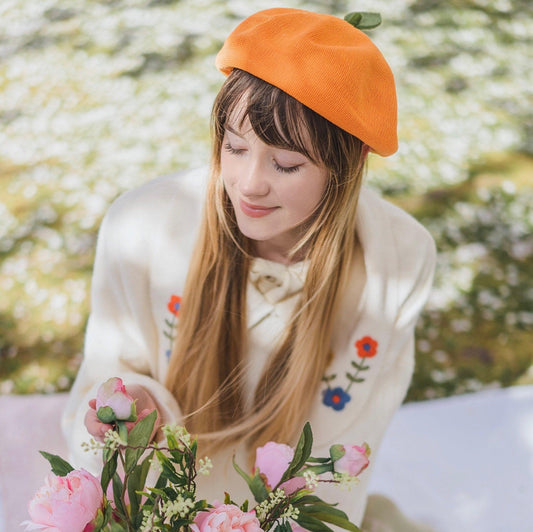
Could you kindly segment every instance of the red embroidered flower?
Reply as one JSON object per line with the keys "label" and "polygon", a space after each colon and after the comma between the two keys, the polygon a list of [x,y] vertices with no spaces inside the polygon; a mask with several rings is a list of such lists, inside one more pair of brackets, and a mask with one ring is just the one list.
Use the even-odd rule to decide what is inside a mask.
{"label": "red embroidered flower", "polygon": [[355,348],[356,346],[358,356],[362,358],[367,358],[372,357],[376,355],[377,351],[378,342],[369,336],[365,336],[359,340],[355,342]]}
{"label": "red embroidered flower", "polygon": [[172,295],[168,303],[167,307],[170,312],[176,316],[178,315],[180,306],[181,304],[181,298],[180,296]]}

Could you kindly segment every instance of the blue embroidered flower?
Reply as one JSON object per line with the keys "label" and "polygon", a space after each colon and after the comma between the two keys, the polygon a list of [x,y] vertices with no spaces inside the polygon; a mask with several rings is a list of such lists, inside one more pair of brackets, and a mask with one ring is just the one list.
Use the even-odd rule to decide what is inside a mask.
{"label": "blue embroidered flower", "polygon": [[334,388],[329,388],[323,392],[323,404],[332,408],[338,411],[344,409],[345,404],[351,399],[351,396],[340,387],[336,387]]}

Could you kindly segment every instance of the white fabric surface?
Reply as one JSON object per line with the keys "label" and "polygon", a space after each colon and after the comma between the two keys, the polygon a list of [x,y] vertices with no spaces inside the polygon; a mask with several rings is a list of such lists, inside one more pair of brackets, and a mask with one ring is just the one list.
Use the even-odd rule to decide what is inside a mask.
{"label": "white fabric surface", "polygon": [[[370,492],[386,494],[411,518],[431,524],[437,532],[526,532],[532,529],[533,515],[533,386],[523,386],[419,403],[403,405],[395,416],[382,444],[370,484]],[[0,444],[0,501],[4,519],[0,521],[0,532],[15,532],[22,529],[18,524],[28,517],[26,511],[27,503],[42,483],[49,469],[47,463],[38,453],[40,449],[65,456],[66,449],[59,428],[59,416],[66,399],[65,395],[45,396],[0,396],[0,420],[4,429]]]}
{"label": "white fabric surface", "polygon": [[524,532],[533,530],[533,385],[489,391],[420,403],[405,404],[395,417],[384,439],[368,492],[380,493],[390,496],[408,517],[431,524],[438,532]]}

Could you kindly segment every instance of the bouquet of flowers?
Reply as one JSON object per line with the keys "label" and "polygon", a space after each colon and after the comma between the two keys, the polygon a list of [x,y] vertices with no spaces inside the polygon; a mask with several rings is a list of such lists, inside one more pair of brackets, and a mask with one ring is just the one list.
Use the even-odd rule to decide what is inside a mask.
{"label": "bouquet of flowers", "polygon": [[[50,463],[52,471],[29,504],[30,521],[25,521],[26,529],[48,532],[141,532],[184,531],[199,532],[232,531],[255,532],[263,531],[290,532],[294,530],[331,531],[329,524],[355,532],[359,530],[342,511],[312,493],[318,482],[332,482],[349,485],[357,482],[357,477],[368,465],[369,447],[332,445],[328,457],[311,457],[312,433],[309,423],[305,425],[295,449],[272,441],[257,449],[253,474],[248,474],[233,461],[235,469],[247,483],[255,502],[252,508],[247,500],[239,505],[226,492],[224,504],[196,498],[196,481],[198,474],[208,474],[212,464],[208,457],[197,459],[197,441],[183,427],[176,425],[162,425],[165,442],[152,442],[157,412],[137,416],[135,404],[119,378],[112,378],[99,388],[96,399],[97,415],[102,422],[111,424],[114,428],[107,432],[103,444],[92,440],[87,445],[88,450],[103,453],[103,467],[99,479],[83,469],[76,470],[60,456],[40,452]],[[157,479],[151,487],[147,485],[148,470],[155,470]]]}

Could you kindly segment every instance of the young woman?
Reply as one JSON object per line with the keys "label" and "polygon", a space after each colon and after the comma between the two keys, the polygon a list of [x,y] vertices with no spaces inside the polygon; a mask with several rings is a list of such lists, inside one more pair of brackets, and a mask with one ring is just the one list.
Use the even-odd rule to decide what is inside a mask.
{"label": "young woman", "polygon": [[[368,151],[388,156],[397,150],[394,76],[382,55],[366,35],[338,17],[279,7],[250,16],[233,31],[217,57],[217,67],[228,76],[216,99],[212,114],[213,150],[210,171],[203,168],[157,179],[123,195],[113,204],[103,222],[98,241],[92,289],[92,310],[87,331],[85,357],[64,416],[64,429],[75,464],[98,471],[99,460],[81,452],[81,443],[108,430],[87,406],[98,385],[110,376],[120,376],[138,401],[138,410],[157,408],[162,422],[179,421],[199,435],[216,468],[200,491],[209,499],[221,498],[227,489],[236,500],[248,490],[228,461],[235,450],[243,455],[269,440],[292,443],[307,419],[312,423],[316,453],[326,452],[331,443],[369,443],[375,456],[386,427],[404,397],[413,370],[414,325],[430,290],[435,260],[434,244],[427,231],[408,215],[361,185]],[[362,521],[370,472],[366,471],[359,486],[349,492],[319,486],[325,500],[336,501],[356,524]]]}

